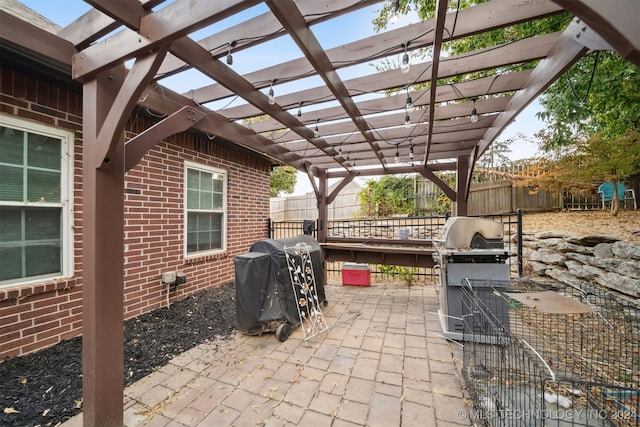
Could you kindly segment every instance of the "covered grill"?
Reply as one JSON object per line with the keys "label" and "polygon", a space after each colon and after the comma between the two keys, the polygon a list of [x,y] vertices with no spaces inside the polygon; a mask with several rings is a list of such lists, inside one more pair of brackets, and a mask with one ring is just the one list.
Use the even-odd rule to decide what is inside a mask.
{"label": "covered grill", "polygon": [[[462,285],[475,287],[489,309],[495,308],[504,302],[490,290],[496,287],[508,287],[510,283],[510,274],[509,267],[505,262],[509,255],[504,247],[503,236],[504,232],[502,223],[483,218],[465,217],[449,217],[445,223],[442,233],[442,239],[434,241],[436,261],[440,267],[440,278],[439,299],[440,305],[439,316],[444,335],[451,339],[462,340],[464,333],[462,317]],[[506,310],[492,310],[498,315]],[[508,326],[508,318],[502,320]]]}
{"label": "covered grill", "polygon": [[296,259],[298,265],[303,265],[299,253],[290,249],[302,244],[309,255],[312,266],[314,288],[311,289],[317,297],[317,303],[326,303],[324,287],[322,254],[320,246],[315,239],[307,235],[300,235],[292,238],[276,239],[266,239],[253,244],[248,253],[234,257],[235,272],[237,325],[240,331],[249,335],[256,335],[268,332],[275,332],[277,339],[283,342],[287,339],[292,329],[300,324],[298,303],[300,299],[293,286],[285,252],[289,251],[288,256]]}

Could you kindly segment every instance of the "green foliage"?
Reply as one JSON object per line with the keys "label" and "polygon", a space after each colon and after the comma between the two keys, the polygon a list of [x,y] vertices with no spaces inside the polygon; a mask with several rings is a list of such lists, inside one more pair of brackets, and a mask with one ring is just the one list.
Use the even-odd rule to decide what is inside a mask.
{"label": "green foliage", "polygon": [[276,197],[282,193],[290,194],[294,191],[297,179],[296,170],[293,166],[278,166],[273,169],[270,176],[270,197]]}
{"label": "green foliage", "polygon": [[377,180],[373,179],[367,181],[365,186],[360,192],[360,197],[361,209],[366,217],[387,217],[392,215],[405,214],[410,214],[413,210],[413,203],[411,197],[413,195],[414,177],[410,176],[394,175],[384,175]]}
{"label": "green foliage", "polygon": [[613,140],[626,135],[629,131],[640,130],[640,68],[612,52],[595,52],[581,59],[561,78],[556,81],[541,97],[541,105],[546,109],[538,116],[548,124],[550,137],[541,147],[547,151],[559,147],[574,143],[576,138],[588,138],[597,135],[607,140]]}
{"label": "green foliage", "polygon": [[408,286],[415,284],[416,276],[418,271],[417,267],[396,266],[386,265],[380,265],[378,270],[382,273],[391,275],[396,276],[403,282]]}
{"label": "green foliage", "polygon": [[[443,214],[449,213],[453,211],[452,207],[452,202],[450,198],[443,193],[438,196],[437,201],[438,208],[437,213],[445,215]],[[457,175],[453,173],[440,173],[436,175],[450,187],[455,189],[456,183]]]}
{"label": "green foliage", "polygon": [[[441,48],[451,56],[510,43],[525,38],[564,30],[571,18],[570,14],[564,13],[499,29],[445,42]],[[400,0],[399,14],[416,13],[420,19],[425,20],[435,17],[437,0]],[[378,31],[388,28],[388,24],[391,13],[391,3],[386,1],[378,16],[373,21],[374,29]],[[486,70],[464,76],[458,76],[438,81],[438,84],[443,84],[493,75],[503,70]],[[460,0],[448,2],[450,10],[460,10],[489,1],[490,0]],[[535,67],[536,62],[526,64],[516,64],[509,67],[510,70],[518,70]],[[455,36],[455,27],[449,29]],[[383,67],[393,65],[386,63]]]}
{"label": "green foliage", "polygon": [[525,139],[524,135],[518,133],[516,136],[502,140],[497,140],[493,142],[476,163],[476,167],[483,168],[494,168],[499,166],[510,165],[512,162],[508,155],[511,151],[511,145],[518,140]]}

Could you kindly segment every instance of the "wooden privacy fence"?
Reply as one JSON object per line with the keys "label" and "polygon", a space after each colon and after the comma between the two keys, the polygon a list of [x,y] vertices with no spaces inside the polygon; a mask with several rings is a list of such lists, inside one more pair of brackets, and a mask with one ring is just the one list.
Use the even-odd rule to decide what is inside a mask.
{"label": "wooden privacy fence", "polygon": [[[514,212],[519,209],[525,212],[547,211],[564,208],[562,197],[546,191],[541,191],[535,194],[530,193],[531,189],[527,187],[515,187],[510,179],[498,181],[479,183],[472,183],[468,203],[468,215],[498,215]],[[312,219],[318,219],[317,203],[313,193],[309,193],[303,196],[271,199],[271,220],[276,221],[282,221]],[[359,186],[354,185],[345,187],[329,207],[328,218],[332,220],[358,218],[360,211]],[[430,185],[416,187],[417,192],[414,198],[414,207],[417,214],[423,215],[436,213],[437,199],[442,193],[433,183],[429,182]]]}
{"label": "wooden privacy fence", "polygon": [[[271,208],[270,215],[273,221],[316,219],[318,218],[317,202],[313,192],[299,196],[270,198],[270,204]],[[359,215],[360,207],[360,200],[359,193],[362,188],[356,183],[352,182],[343,189],[328,207],[328,220],[336,219],[353,218]]]}
{"label": "wooden privacy fence", "polygon": [[534,194],[531,193],[531,188],[527,187],[516,187],[511,180],[503,180],[499,181],[472,184],[469,192],[468,207],[469,215],[492,215],[513,212],[519,209],[524,212],[547,211],[562,208],[562,196],[546,191],[540,191]]}

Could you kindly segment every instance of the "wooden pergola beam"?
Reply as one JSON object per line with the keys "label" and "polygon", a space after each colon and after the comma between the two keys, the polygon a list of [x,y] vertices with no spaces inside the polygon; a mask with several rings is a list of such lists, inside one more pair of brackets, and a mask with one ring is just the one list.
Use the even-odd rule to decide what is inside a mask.
{"label": "wooden pergola beam", "polygon": [[378,158],[384,168],[384,162],[377,143],[361,113],[346,87],[334,68],[333,64],[315,36],[308,26],[293,0],[267,0],[266,2],[272,11],[315,69],[316,73],[321,77],[335,98],[340,104],[356,127],[369,143],[373,152]]}

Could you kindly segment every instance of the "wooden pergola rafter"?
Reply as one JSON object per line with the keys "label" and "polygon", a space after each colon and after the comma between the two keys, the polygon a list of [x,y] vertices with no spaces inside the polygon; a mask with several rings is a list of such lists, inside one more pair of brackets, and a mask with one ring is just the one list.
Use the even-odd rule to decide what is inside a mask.
{"label": "wooden pergola rafter", "polygon": [[[640,38],[636,29],[640,15],[636,0],[617,0],[615,8],[600,0],[493,0],[457,11],[452,1],[438,0],[434,18],[404,26],[392,26],[372,36],[324,49],[315,26],[384,2],[369,0],[84,0],[94,8],[55,35],[0,10],[0,42],[69,71],[84,87],[83,122],[83,201],[84,425],[122,425],[122,368],[123,198],[124,174],[159,140],[188,129],[235,144],[270,158],[274,164],[289,164],[308,175],[317,197],[320,221],[319,240],[326,239],[327,206],[346,184],[358,176],[417,173],[435,182],[454,203],[456,215],[465,215],[470,178],[477,160],[522,110],[590,49],[613,49],[640,66]],[[578,17],[561,33],[533,35],[510,43],[460,55],[446,54],[446,42],[558,14],[567,11]],[[227,54],[242,55],[279,38],[288,38],[301,52],[296,58],[242,74],[224,60]],[[405,51],[415,58],[406,75],[397,70],[359,72],[357,77],[341,78],[342,70],[383,59],[396,63]],[[159,116],[158,123],[125,143],[124,123],[136,105]],[[194,70],[208,81],[188,89],[172,90],[170,81]],[[436,171],[456,171],[456,188],[450,188],[436,175]],[[278,92],[277,102],[271,103],[264,90],[272,85]],[[332,177],[342,180],[330,195],[327,182]],[[318,77],[322,85],[301,83],[309,76]],[[468,120],[474,105],[480,115],[479,121]],[[409,96],[417,110],[409,112],[405,101]],[[403,161],[394,163],[396,150],[402,149]],[[226,18],[240,20],[232,25],[219,26]],[[405,154],[410,148],[416,161],[408,162]],[[320,136],[315,136],[313,125],[319,124]],[[476,73],[494,74],[477,79]],[[428,56],[418,62],[421,50]],[[410,127],[402,125],[409,114]],[[295,111],[304,106],[301,118]]]}

